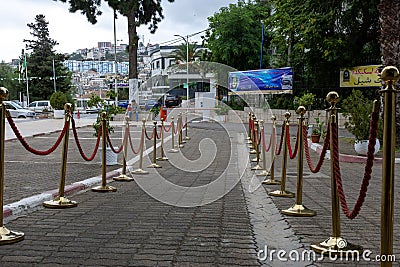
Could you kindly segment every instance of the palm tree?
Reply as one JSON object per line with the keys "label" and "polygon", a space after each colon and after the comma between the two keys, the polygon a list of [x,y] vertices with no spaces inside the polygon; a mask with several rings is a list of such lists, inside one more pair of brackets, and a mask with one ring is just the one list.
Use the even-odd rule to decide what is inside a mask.
{"label": "palm tree", "polygon": [[[186,43],[184,43],[180,45],[179,44],[178,49],[177,49],[172,52],[172,56],[175,57],[176,62],[179,63],[186,63],[187,57],[187,48]],[[189,43],[188,46],[189,55],[188,57],[188,61],[191,62],[195,61],[200,55],[200,51],[199,46],[195,43]]]}
{"label": "palm tree", "polygon": [[[399,52],[400,44],[400,40],[399,36],[400,32],[400,0],[381,0],[378,6],[380,23],[381,25],[381,35],[379,39],[380,45],[381,45],[382,63],[383,66],[396,66],[399,70],[400,64],[400,57]],[[400,112],[400,95],[396,93],[396,144],[400,144],[400,116],[398,115]],[[397,82],[394,87],[399,91],[400,87]]]}

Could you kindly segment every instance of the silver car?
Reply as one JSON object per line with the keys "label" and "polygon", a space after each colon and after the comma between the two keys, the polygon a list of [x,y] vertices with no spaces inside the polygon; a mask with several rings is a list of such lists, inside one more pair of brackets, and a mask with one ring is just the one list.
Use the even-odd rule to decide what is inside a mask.
{"label": "silver car", "polygon": [[12,101],[4,101],[4,103],[12,118],[22,118],[35,117],[35,112],[25,109],[23,107],[16,103]]}

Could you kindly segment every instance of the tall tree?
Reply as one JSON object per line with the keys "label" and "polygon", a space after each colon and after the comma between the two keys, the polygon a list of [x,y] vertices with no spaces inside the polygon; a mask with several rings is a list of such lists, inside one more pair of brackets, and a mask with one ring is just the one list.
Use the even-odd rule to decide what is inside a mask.
{"label": "tall tree", "polygon": [[[187,59],[187,57],[189,62],[194,61],[198,57],[200,57],[201,53],[200,54],[199,46],[194,43],[189,43],[187,48],[186,43],[184,43],[180,45],[179,44],[178,49],[177,49],[172,52],[172,56],[174,56],[176,61],[180,61],[182,63],[186,63]],[[188,50],[188,58],[187,56],[187,49]]]}
{"label": "tall tree", "polygon": [[18,75],[15,69],[7,63],[1,61],[0,66],[0,86],[2,87],[6,87],[9,91],[9,99],[18,99],[18,90],[19,92],[18,83]]}
{"label": "tall tree", "polygon": [[[137,26],[150,24],[149,29],[152,34],[157,30],[157,24],[164,18],[162,13],[161,0],[103,0],[112,8],[123,16],[127,17],[128,23],[129,53],[129,79],[138,79],[137,62],[137,51],[138,45]],[[79,11],[87,17],[88,21],[94,24],[97,22],[97,16],[101,15],[101,11],[99,9],[101,4],[101,0],[88,0],[84,1],[80,0],[68,0],[70,5],[69,11],[74,12]],[[59,0],[60,1],[65,3],[67,0]],[[174,2],[174,0],[167,0],[170,2]]]}
{"label": "tall tree", "polygon": [[[35,22],[27,24],[33,39],[26,39],[22,40],[26,43],[26,48],[29,53],[27,60],[29,84],[29,88],[31,100],[49,99],[51,94],[54,92],[54,71],[56,75],[56,89],[63,92],[69,91],[71,83],[70,82],[71,75],[62,63],[65,59],[64,54],[55,53],[54,46],[59,45],[56,41],[50,38],[48,27],[49,22],[47,22],[44,15],[39,14],[35,18]],[[53,61],[54,63],[54,70],[53,67]]]}
{"label": "tall tree", "polygon": [[[211,60],[217,62],[228,65],[239,70],[255,69],[259,68],[260,49],[262,26],[261,20],[268,19],[270,12],[270,7],[267,3],[256,2],[239,0],[237,4],[231,4],[227,7],[220,8],[219,12],[208,18],[209,22],[209,28],[204,39],[204,45],[212,51]],[[265,45],[267,48],[269,45],[269,39],[267,34]],[[267,66],[268,61],[266,57],[263,66]]]}
{"label": "tall tree", "polygon": [[[382,65],[387,66],[396,66],[399,70],[400,68],[400,3],[398,0],[394,1],[388,0],[381,0],[378,7],[379,11],[380,24],[381,28],[381,34],[379,40],[381,46],[382,60]],[[396,143],[400,145],[400,98],[399,94],[396,94]],[[400,88],[399,83],[395,83],[395,87],[398,91]]]}

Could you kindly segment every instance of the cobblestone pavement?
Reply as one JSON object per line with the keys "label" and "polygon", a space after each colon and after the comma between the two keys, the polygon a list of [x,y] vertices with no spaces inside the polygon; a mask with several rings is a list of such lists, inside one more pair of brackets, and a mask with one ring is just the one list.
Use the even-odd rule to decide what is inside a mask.
{"label": "cobblestone pavement", "polygon": [[[0,253],[1,266],[181,266],[259,266],[256,247],[241,183],[236,184],[231,191],[223,197],[209,204],[196,207],[178,207],[165,204],[156,200],[144,192],[135,182],[125,183],[112,182],[118,188],[117,192],[104,194],[87,191],[74,195],[73,199],[79,202],[78,208],[59,210],[41,209],[6,223],[7,228],[25,232],[25,240],[18,243],[2,246]],[[185,186],[199,186],[213,181],[225,168],[231,155],[227,149],[232,141],[223,129],[196,129],[191,132],[191,139],[182,150],[192,160],[201,155],[197,144],[205,137],[212,139],[218,150],[218,160],[211,163],[206,170],[199,173],[179,172],[170,162],[160,162],[163,168],[156,171],[171,182]],[[46,173],[51,165],[46,167],[33,164],[30,168]],[[156,170],[148,169],[151,174],[135,177],[136,181],[140,179],[151,179]],[[43,142],[48,144],[49,140],[32,138],[31,142]],[[149,164],[149,159],[145,159],[144,167]],[[234,151],[233,155],[237,161],[238,153]],[[172,159],[175,154],[167,154]],[[76,160],[71,156],[70,161]],[[58,168],[59,164],[52,163]],[[239,176],[236,170],[235,177]]]}
{"label": "cobblestone pavement", "polygon": [[[314,262],[314,266],[334,266],[338,265],[355,266],[379,266],[374,257],[380,254],[380,234],[382,171],[382,164],[375,162],[365,202],[358,217],[352,220],[348,219],[340,208],[341,230],[341,236],[350,243],[363,246],[364,250],[372,252],[365,260],[360,253],[360,261],[335,260],[325,256],[324,260],[319,259]],[[315,174],[310,171],[304,155],[303,168],[304,172],[302,202],[304,206],[317,212],[317,217],[297,217],[282,215],[284,219],[290,226],[294,233],[300,238],[306,249],[310,249],[310,245],[319,243],[332,236],[330,160],[325,160],[320,172]],[[349,209],[352,210],[358,197],[364,172],[365,164],[340,162],[340,166],[343,185]],[[287,168],[286,191],[296,192],[297,178],[297,158],[287,161]],[[399,266],[400,258],[400,231],[399,214],[395,212],[394,221],[394,239],[393,250],[397,260],[392,266]],[[295,198],[270,197],[279,210],[287,209],[295,204]],[[400,165],[395,164],[395,207],[399,200],[400,185],[397,181],[400,177]],[[282,176],[282,155],[276,158],[275,178],[280,180]],[[280,188],[280,186],[264,185],[265,192],[270,192]],[[311,152],[312,161],[315,166],[319,157],[317,153]],[[340,153],[351,150],[350,145],[339,148]],[[291,129],[293,147],[295,142],[296,129]],[[341,143],[342,146],[346,146],[346,143]]]}
{"label": "cobblestone pavement", "polygon": [[[113,193],[96,193],[89,190],[79,192],[71,198],[79,203],[78,208],[55,210],[43,208],[5,223],[8,229],[25,232],[25,241],[2,246],[0,252],[0,266],[261,266],[332,266],[337,265],[360,266],[379,266],[378,262],[333,260],[328,258],[312,260],[286,261],[277,259],[277,251],[283,249],[287,253],[309,251],[312,244],[321,242],[331,236],[330,168],[327,159],[319,173],[312,175],[304,161],[303,204],[318,213],[315,217],[292,217],[280,214],[280,210],[291,207],[296,199],[272,197],[266,193],[280,187],[260,185],[264,177],[256,177],[250,169],[248,150],[243,141],[246,134],[241,126],[236,124],[226,124],[224,129],[215,123],[193,123],[189,132],[191,139],[178,154],[167,153],[170,161],[159,162],[161,169],[149,169],[150,175],[135,175],[135,182],[111,184],[119,189]],[[6,204],[34,194],[58,187],[61,150],[57,149],[52,155],[41,158],[22,153],[21,145],[14,141],[7,141],[6,166],[6,191],[4,197]],[[341,213],[341,223],[342,237],[371,251],[371,260],[379,253],[380,237],[381,165],[375,164],[365,204],[357,218],[351,221]],[[225,184],[241,176],[241,167],[244,172],[241,180],[223,197],[206,205],[191,207],[178,207],[158,201],[143,190],[145,184],[155,181],[160,176],[172,183],[184,187],[200,187],[217,181],[217,177],[226,175]],[[101,174],[100,163],[84,163],[71,140],[67,171],[67,182],[78,181]],[[340,163],[345,191],[350,208],[354,205],[359,191],[364,165],[357,163]],[[297,158],[288,161],[286,189],[296,193]],[[57,134],[31,138],[27,140],[36,148],[46,148],[55,141]],[[84,128],[79,131],[85,151],[91,151],[95,140],[91,128]],[[171,199],[164,200],[185,203],[185,194],[178,198],[174,198],[173,189],[160,187],[162,192],[152,191],[158,199],[171,195]],[[395,213],[394,242],[394,254],[400,257],[399,230],[399,215]],[[186,166],[206,166],[202,170],[194,172],[182,170],[182,156],[190,160]],[[275,179],[280,179],[282,160],[280,155],[275,162]],[[207,193],[200,192],[191,196],[207,202]],[[117,144],[122,132],[118,128],[112,138]],[[398,203],[399,185],[395,183],[395,203]],[[217,160],[209,162],[212,155],[213,148],[217,150]],[[144,166],[150,165],[152,154],[144,160]],[[316,163],[318,155],[312,151],[312,160]],[[270,127],[266,127],[266,141],[269,137]],[[276,251],[272,259],[267,257],[272,250]],[[396,181],[400,167],[396,165]],[[138,129],[133,129],[135,135],[139,136]],[[108,171],[121,166],[108,167]],[[296,129],[290,129],[293,137]],[[170,149],[170,141],[165,146]],[[147,147],[152,146],[149,140]]]}

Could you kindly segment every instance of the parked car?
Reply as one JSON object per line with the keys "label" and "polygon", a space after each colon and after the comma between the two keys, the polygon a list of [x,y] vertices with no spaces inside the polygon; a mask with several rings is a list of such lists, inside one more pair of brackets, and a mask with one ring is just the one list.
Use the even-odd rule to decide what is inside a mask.
{"label": "parked car", "polygon": [[168,108],[172,107],[176,107],[180,105],[182,102],[182,98],[179,96],[168,95],[167,97],[166,95],[165,102],[165,106]]}
{"label": "parked car", "polygon": [[51,111],[53,110],[50,104],[50,101],[48,100],[42,100],[38,101],[34,101],[29,104],[28,109],[35,112]]}
{"label": "parked car", "polygon": [[20,118],[35,117],[36,114],[33,111],[25,109],[23,107],[16,103],[12,101],[4,101],[4,103],[12,118]]}
{"label": "parked car", "polygon": [[159,106],[160,104],[157,100],[153,99],[152,100],[148,100],[145,105],[145,110],[149,110],[153,108],[154,107]]}

